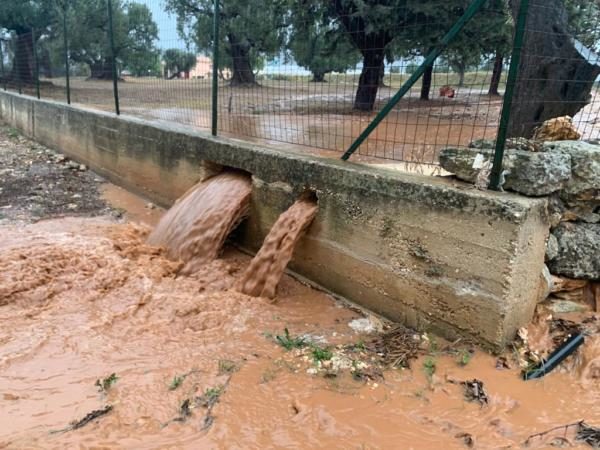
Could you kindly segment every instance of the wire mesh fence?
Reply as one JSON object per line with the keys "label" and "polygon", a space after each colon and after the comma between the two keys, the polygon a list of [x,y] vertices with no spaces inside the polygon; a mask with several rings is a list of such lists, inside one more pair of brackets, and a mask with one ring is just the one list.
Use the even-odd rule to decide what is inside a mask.
{"label": "wire mesh fence", "polygon": [[[496,139],[506,98],[508,70],[517,45],[521,51],[505,126],[506,137],[531,136],[544,120],[569,115],[583,139],[600,140],[599,60],[597,54],[600,43],[600,6],[593,0],[528,0],[522,43],[515,38],[515,22],[523,1],[491,0],[330,0],[31,0],[41,5],[34,26],[15,22],[16,15],[0,14],[0,67],[3,89],[93,108],[139,116],[151,120],[176,122],[209,130],[213,124],[219,134],[278,145],[283,148],[334,156],[345,152],[405,83],[423,68],[423,74],[373,130],[352,158],[360,160],[388,160],[436,166],[439,151],[446,147],[464,147],[479,139]],[[447,42],[444,37],[476,2],[480,4],[472,19]],[[422,66],[435,49],[440,50],[430,65]]]}

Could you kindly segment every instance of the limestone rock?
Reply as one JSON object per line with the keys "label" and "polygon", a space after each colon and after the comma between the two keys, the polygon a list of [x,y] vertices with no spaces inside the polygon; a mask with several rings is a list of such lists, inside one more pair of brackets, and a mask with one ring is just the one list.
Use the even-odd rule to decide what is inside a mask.
{"label": "limestone rock", "polygon": [[569,221],[580,221],[590,223],[600,223],[600,219],[599,208],[594,201],[583,201],[571,202],[575,205],[569,206],[560,198],[560,192],[550,195],[548,202],[548,209],[551,226],[554,229],[560,222]]}
{"label": "limestone rock", "polygon": [[544,264],[542,271],[540,279],[540,283],[538,295],[538,302],[542,302],[549,296],[552,291],[553,287],[553,278],[547,266]]}
{"label": "limestone rock", "polygon": [[570,292],[583,289],[589,282],[586,280],[569,279],[571,278],[560,277],[553,275],[552,278],[552,286],[551,293]]}
{"label": "limestone rock", "polygon": [[596,206],[600,205],[600,146],[586,142],[578,141],[562,141],[558,142],[548,142],[544,144],[544,148],[551,153],[560,153],[571,156],[571,178],[566,184],[561,196],[567,203],[573,205],[580,201],[589,202],[595,202]]}
{"label": "limestone rock", "polygon": [[558,257],[558,241],[556,237],[552,234],[549,234],[546,246],[545,261],[549,261],[553,260],[557,255]]}
{"label": "limestone rock", "polygon": [[[571,176],[571,158],[568,153],[558,152],[534,152],[521,150],[509,149],[505,152],[504,167],[508,172],[504,189],[512,190],[529,196],[543,196],[562,189]],[[448,148],[441,151],[439,159],[442,167],[447,171],[455,174],[458,178],[472,183],[476,181],[479,172],[477,168],[472,168],[475,162],[483,157],[484,163],[492,158],[493,150],[482,148]]]}
{"label": "limestone rock", "polygon": [[558,255],[549,262],[549,267],[552,273],[557,275],[561,275],[572,278],[593,280],[600,279],[600,224],[577,223],[562,223],[551,233],[557,238],[558,244]]}
{"label": "limestone rock", "polygon": [[[521,137],[509,138],[506,141],[505,148],[535,152],[544,151],[543,143],[538,141]],[[470,142],[469,146],[470,148],[487,149],[495,149],[495,140],[491,139],[477,139]]]}
{"label": "limestone rock", "polygon": [[586,312],[589,308],[584,304],[574,301],[569,300],[557,299],[551,297],[548,300],[547,304],[545,304],[549,310],[556,314],[564,314],[582,312]]}
{"label": "limestone rock", "polygon": [[556,117],[545,121],[538,127],[534,131],[533,139],[540,141],[552,141],[575,140],[580,139],[581,135],[574,126],[572,122],[572,118],[569,116],[563,116],[561,117]]}
{"label": "limestone rock", "polygon": [[587,304],[589,304],[594,311],[600,312],[600,281],[595,282],[589,282],[584,289],[584,298]]}

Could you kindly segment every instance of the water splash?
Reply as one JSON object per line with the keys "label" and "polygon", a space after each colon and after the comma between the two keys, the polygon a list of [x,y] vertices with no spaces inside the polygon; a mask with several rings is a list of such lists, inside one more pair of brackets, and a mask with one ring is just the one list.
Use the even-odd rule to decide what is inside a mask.
{"label": "water splash", "polygon": [[285,269],[291,258],[296,244],[317,213],[317,204],[314,199],[302,198],[294,203],[288,210],[281,214],[271,229],[258,253],[235,286],[238,291],[251,296],[259,296],[271,298],[275,297],[277,287]]}
{"label": "water splash", "polygon": [[218,255],[228,235],[248,214],[251,191],[251,179],[249,175],[242,172],[229,171],[218,175],[196,185],[180,198],[161,220],[150,235],[147,242],[149,245],[165,247],[169,258],[185,262],[180,274],[190,274],[196,272],[201,266],[215,259]]}

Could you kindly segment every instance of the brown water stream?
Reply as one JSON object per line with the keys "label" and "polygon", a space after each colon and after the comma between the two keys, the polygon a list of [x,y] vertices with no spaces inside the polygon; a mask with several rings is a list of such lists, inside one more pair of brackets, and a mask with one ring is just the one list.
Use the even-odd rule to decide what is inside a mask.
{"label": "brown water stream", "polygon": [[235,286],[238,291],[251,296],[274,298],[278,284],[291,258],[295,247],[303,232],[310,224],[317,212],[317,205],[315,200],[307,199],[300,199],[278,218],[266,238],[261,248]]}
{"label": "brown water stream", "polygon": [[169,258],[183,261],[185,265],[181,273],[188,274],[195,272],[204,264],[216,258],[229,234],[248,214],[251,190],[251,180],[248,174],[233,172],[224,172],[194,186],[176,202],[160,221],[148,238],[149,245],[166,247]]}
{"label": "brown water stream", "polygon": [[[383,379],[356,381],[346,369],[331,377],[315,371],[316,362],[304,352],[283,350],[272,336],[281,335],[286,326],[293,336],[309,335],[322,346],[358,345],[370,338],[353,330],[348,324],[362,314],[284,275],[277,292],[277,303],[237,292],[231,288],[251,264],[250,258],[228,247],[219,258],[196,266],[189,276],[179,276],[182,263],[173,262],[161,251],[145,244],[149,229],[135,224],[115,224],[112,220],[64,218],[21,227],[4,225],[0,230],[0,438],[0,448],[20,449],[109,448],[147,449],[254,448],[461,449],[472,439],[474,448],[521,448],[528,435],[582,419],[600,426],[600,343],[594,336],[564,368],[536,381],[522,382],[516,369],[497,370],[495,357],[477,350],[465,366],[458,364],[456,355],[444,351],[444,343],[429,336],[429,356],[413,361],[412,370],[384,370]],[[461,387],[452,380],[482,379],[489,396],[488,405],[466,402]],[[77,430],[53,433],[109,403],[114,410]],[[219,393],[219,399],[209,409],[194,401],[184,416],[181,405],[208,392]],[[549,441],[564,434],[574,443],[572,435],[561,430],[531,441],[532,448],[548,448]],[[119,380],[102,393],[94,382],[115,372]],[[546,345],[539,325],[533,325],[529,335],[541,346]],[[145,209],[127,197],[131,210],[144,213]],[[228,181],[243,191],[244,182],[236,176]],[[171,221],[168,229],[185,225]],[[197,194],[193,191],[177,205]],[[359,357],[369,365],[369,355]],[[175,242],[174,236],[161,242]]]}

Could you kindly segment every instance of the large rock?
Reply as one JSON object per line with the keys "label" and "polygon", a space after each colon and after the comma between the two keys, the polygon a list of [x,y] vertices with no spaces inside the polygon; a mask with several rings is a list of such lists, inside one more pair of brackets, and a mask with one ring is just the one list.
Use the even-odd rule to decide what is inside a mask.
{"label": "large rock", "polygon": [[565,194],[560,191],[549,196],[548,201],[548,209],[551,227],[554,228],[561,222],[568,221],[578,221],[590,223],[600,223],[600,208],[598,202],[590,201],[576,201],[572,200],[569,206],[561,197]]}
{"label": "large rock", "polygon": [[545,260],[550,261],[557,257],[559,248],[558,245],[558,241],[556,237],[552,234],[550,234],[547,241],[546,246]]}
{"label": "large rock", "polygon": [[553,230],[552,234],[555,236],[558,242],[558,254],[548,263],[551,273],[572,278],[594,280],[600,279],[600,224],[575,223],[563,223]]}
{"label": "large rock", "polygon": [[[504,169],[508,171],[503,188],[531,196],[544,196],[562,189],[570,178],[571,172],[571,155],[566,152],[534,152],[507,148],[504,159]],[[482,155],[484,160],[490,161],[493,156],[493,148],[448,148],[442,150],[439,157],[440,165],[447,171],[453,173],[460,179],[474,183],[480,170],[473,167],[478,154]]]}
{"label": "large rock", "polygon": [[544,144],[544,150],[551,153],[557,153],[569,155],[571,159],[571,175],[570,179],[561,193],[561,197],[570,205],[575,206],[584,203],[600,206],[600,145],[579,141],[560,141],[556,142],[548,142]]}

